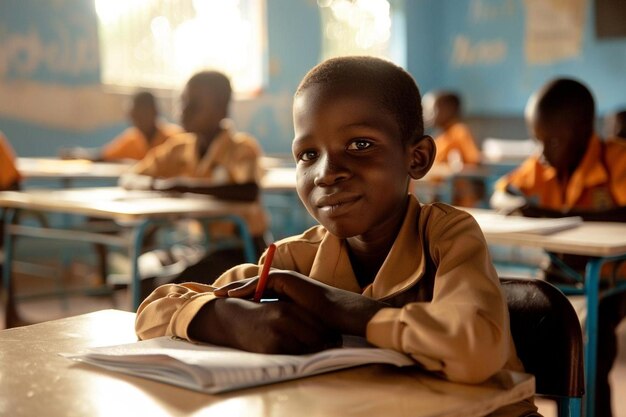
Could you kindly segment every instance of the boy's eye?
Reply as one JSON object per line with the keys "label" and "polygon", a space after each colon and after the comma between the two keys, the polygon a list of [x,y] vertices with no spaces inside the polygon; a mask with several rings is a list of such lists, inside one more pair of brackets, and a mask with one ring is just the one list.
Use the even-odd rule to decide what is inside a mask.
{"label": "boy's eye", "polygon": [[317,152],[313,151],[304,151],[306,152],[302,152],[299,156],[299,160],[306,161],[310,161],[316,158],[317,156]]}
{"label": "boy's eye", "polygon": [[372,142],[362,139],[357,139],[349,144],[348,149],[351,150],[363,150],[368,148],[372,146]]}

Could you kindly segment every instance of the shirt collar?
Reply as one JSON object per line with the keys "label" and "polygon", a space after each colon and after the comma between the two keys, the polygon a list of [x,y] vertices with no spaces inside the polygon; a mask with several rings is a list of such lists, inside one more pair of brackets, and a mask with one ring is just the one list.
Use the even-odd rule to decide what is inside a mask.
{"label": "shirt collar", "polygon": [[388,255],[373,282],[363,290],[359,286],[351,265],[345,239],[340,239],[330,233],[326,234],[321,243],[311,269],[311,277],[333,286],[353,292],[358,292],[375,299],[382,299],[390,297],[412,286],[423,276],[425,269],[425,257],[421,239],[419,235],[419,218],[421,207],[416,197],[411,195],[409,201],[404,221],[393,245]]}

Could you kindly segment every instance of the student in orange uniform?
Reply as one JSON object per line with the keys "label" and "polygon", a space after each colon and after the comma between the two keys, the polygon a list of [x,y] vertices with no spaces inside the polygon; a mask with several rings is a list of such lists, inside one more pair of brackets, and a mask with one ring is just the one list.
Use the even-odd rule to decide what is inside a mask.
{"label": "student in orange uniform", "polygon": [[[120,183],[127,188],[147,188],[202,193],[225,199],[251,202],[246,217],[249,230],[255,241],[259,256],[266,246],[264,236],[268,226],[267,218],[258,196],[261,174],[260,159],[262,152],[256,140],[248,134],[235,131],[232,123],[227,118],[232,91],[229,79],[223,74],[216,71],[205,71],[196,74],[189,79],[182,95],[182,124],[187,132],[171,137],[163,144],[153,149],[131,169],[132,173],[122,177]],[[181,279],[190,274],[197,280],[210,283],[226,269],[243,261],[243,252],[238,249],[234,251],[222,251],[219,256],[211,255],[181,274]],[[232,234],[232,228],[221,229],[211,228],[214,233]]]}
{"label": "student in orange uniform", "polygon": [[[590,91],[580,82],[570,79],[557,79],[547,83],[529,101],[526,115],[530,130],[543,146],[542,154],[530,157],[517,169],[500,180],[496,185],[496,192],[492,198],[492,205],[497,208],[508,209],[523,203],[522,213],[531,216],[559,217],[577,214],[585,219],[622,222],[626,221],[626,142],[613,140],[603,141],[594,132],[595,103]],[[598,357],[596,387],[596,416],[611,416],[610,390],[608,375],[616,354],[615,328],[626,314],[626,295],[622,293],[600,298],[598,333]],[[586,258],[578,256],[564,256],[560,258],[583,276]],[[554,264],[545,272],[548,280],[561,282],[572,279]],[[626,268],[622,268],[618,275],[623,279]]]}
{"label": "student in orange uniform", "polygon": [[19,183],[21,178],[15,164],[15,154],[10,144],[2,132],[0,132],[0,190],[15,190],[19,188]]}
{"label": "student in orange uniform", "polygon": [[456,94],[451,92],[440,91],[438,92],[430,93],[425,97],[424,104],[429,108],[426,112],[431,114],[433,126],[440,130],[440,134],[435,139],[437,151],[435,162],[454,163],[458,157],[458,162],[465,164],[474,165],[480,163],[481,156],[469,127],[462,120],[461,98]]}
{"label": "student in orange uniform", "polygon": [[[418,365],[451,380],[478,384],[503,368],[521,370],[510,332],[507,306],[481,231],[471,215],[443,204],[422,205],[408,192],[409,180],[421,178],[431,168],[436,150],[433,139],[424,135],[420,94],[410,74],[390,62],[372,57],[346,57],[331,59],[312,69],[297,88],[293,108],[295,135],[291,150],[297,163],[297,193],[308,211],[321,224],[301,234],[278,242],[267,286],[267,294],[280,300],[260,304],[250,301],[264,257],[257,264],[242,264],[226,272],[211,286],[191,282],[159,287],[139,307],[135,328],[140,339],[169,335],[260,352],[299,354],[314,351],[338,344],[341,333],[362,336],[375,346],[394,349],[411,355]],[[530,399],[507,407],[502,415],[515,416],[537,415]]]}
{"label": "student in orange uniform", "polygon": [[146,156],[149,150],[165,142],[167,138],[183,131],[179,126],[159,120],[159,114],[156,100],[152,93],[143,90],[132,97],[132,105],[129,112],[129,118],[133,125],[125,130],[110,142],[99,149],[74,148],[61,151],[61,156],[65,158],[76,158],[100,161],[139,160]]}
{"label": "student in orange uniform", "polygon": [[[439,135],[435,138],[435,142],[437,150],[435,162],[448,164],[455,171],[465,165],[476,165],[480,163],[481,155],[476,145],[475,140],[469,128],[462,120],[462,105],[460,97],[455,93],[444,91],[440,91],[427,94],[424,98],[425,114],[429,115],[429,123],[440,131]],[[456,178],[452,183],[453,190],[452,203],[456,205],[470,207],[476,206],[484,194],[484,184],[479,181],[472,181],[465,178]]]}

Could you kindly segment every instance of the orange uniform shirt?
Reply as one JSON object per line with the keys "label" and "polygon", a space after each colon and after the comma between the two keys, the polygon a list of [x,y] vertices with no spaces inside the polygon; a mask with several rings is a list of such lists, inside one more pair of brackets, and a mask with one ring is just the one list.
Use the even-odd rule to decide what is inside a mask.
{"label": "orange uniform shirt", "polygon": [[466,164],[479,164],[481,157],[473,136],[467,126],[462,123],[456,123],[435,138],[435,142],[437,151],[436,155],[435,162],[447,162],[450,152],[454,150],[458,151],[461,156],[461,161]]}
{"label": "orange uniform shirt", "polygon": [[143,133],[135,127],[131,127],[127,129],[102,148],[102,159],[105,161],[111,161],[127,159],[139,160],[145,157],[149,150],[165,142],[166,139],[183,131],[181,127],[174,124],[160,123],[157,127],[156,135],[151,144]]}
{"label": "orange uniform shirt", "polygon": [[4,135],[0,131],[0,189],[6,189],[20,180],[21,177],[15,165],[15,155],[13,149]]}
{"label": "orange uniform shirt", "polygon": [[566,211],[571,209],[588,210],[605,210],[621,206],[626,206],[626,144],[622,141],[609,141],[602,143],[595,134],[591,139],[587,150],[579,166],[573,174],[568,184],[561,184],[557,177],[555,169],[546,163],[538,156],[534,156],[526,160],[519,168],[498,181],[495,190],[504,191],[508,185],[520,190],[526,197],[535,200],[535,204],[549,209]]}

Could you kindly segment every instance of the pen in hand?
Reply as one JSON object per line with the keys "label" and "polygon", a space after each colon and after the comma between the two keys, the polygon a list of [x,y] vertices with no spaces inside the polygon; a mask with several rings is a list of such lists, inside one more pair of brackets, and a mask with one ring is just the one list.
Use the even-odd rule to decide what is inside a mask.
{"label": "pen in hand", "polygon": [[264,292],[266,286],[273,257],[277,246],[273,243],[269,245],[266,256],[263,266],[262,271],[259,277],[254,295],[253,302],[260,302]]}

